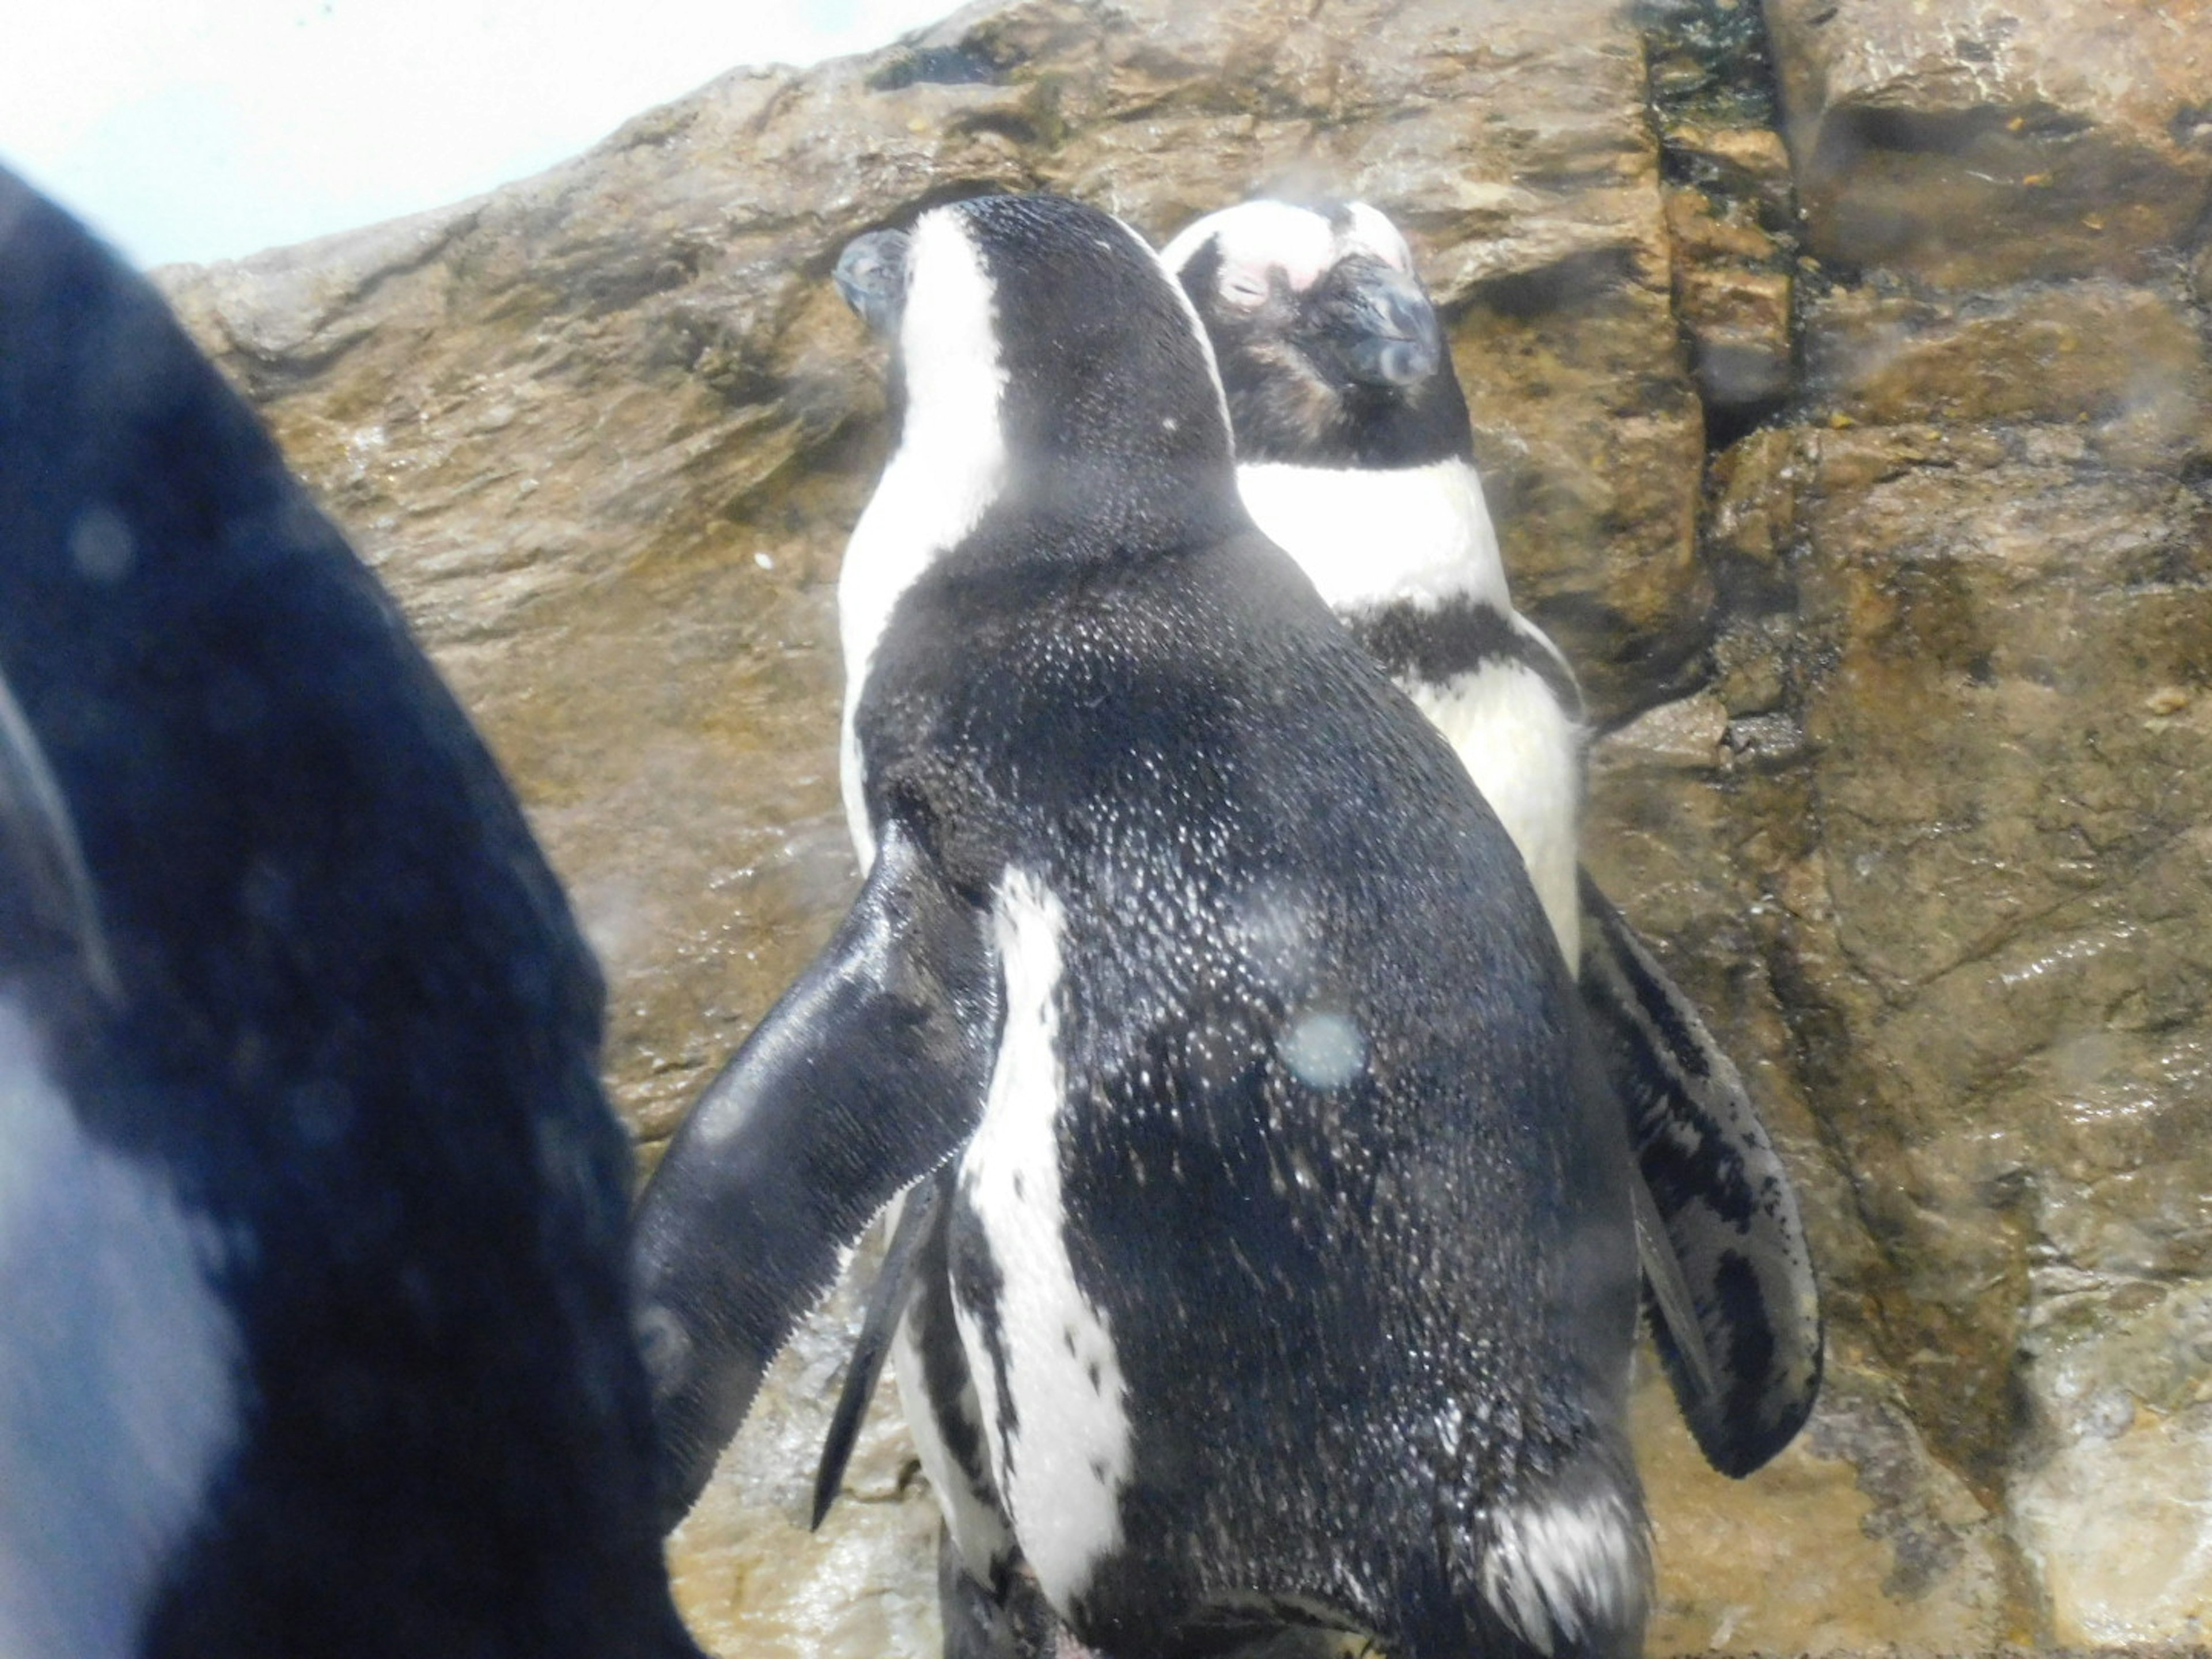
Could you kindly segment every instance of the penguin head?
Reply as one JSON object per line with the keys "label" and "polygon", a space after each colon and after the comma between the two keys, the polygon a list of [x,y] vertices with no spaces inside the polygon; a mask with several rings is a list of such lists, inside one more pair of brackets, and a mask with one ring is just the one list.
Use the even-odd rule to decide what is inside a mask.
{"label": "penguin head", "polygon": [[847,303],[875,335],[885,337],[895,333],[904,307],[908,232],[885,228],[858,236],[844,248],[834,271],[834,282]]}
{"label": "penguin head", "polygon": [[1205,332],[1188,301],[1146,242],[1117,218],[1063,198],[989,196],[931,209],[906,232],[872,232],[847,246],[836,277],[850,306],[891,343],[892,405],[900,435],[887,482],[902,471],[927,478],[933,498],[958,504],[936,541],[948,548],[986,520],[1022,528],[1022,545],[1065,555],[1143,550],[1212,535],[1243,517],[1237,501],[1227,413]]}
{"label": "penguin head", "polygon": [[1198,312],[1217,355],[1242,461],[1354,466],[1412,466],[1471,454],[1465,404],[1433,304],[1419,283],[1405,240],[1384,216],[1363,202],[1305,206],[1258,199],[1206,216],[1174,238],[1163,254]]}

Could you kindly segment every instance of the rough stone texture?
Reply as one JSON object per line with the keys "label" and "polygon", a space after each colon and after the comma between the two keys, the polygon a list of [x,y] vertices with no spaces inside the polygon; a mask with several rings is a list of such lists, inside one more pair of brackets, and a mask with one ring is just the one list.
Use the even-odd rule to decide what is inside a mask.
{"label": "rough stone texture", "polygon": [[[2202,1028],[2209,981],[2203,779],[2212,726],[2196,708],[2212,614],[2212,519],[2199,492],[2170,475],[2111,465],[2079,428],[2027,426],[1960,432],[1909,426],[1820,436],[1802,580],[1806,736],[1823,752],[1808,806],[1821,831],[1791,908],[1790,969],[1807,979],[1801,1037],[1836,1090],[1828,1119],[1888,1268],[1874,1291],[1883,1342],[1925,1431],[1985,1492],[1998,1492],[2021,1452],[2021,1389],[2046,1435],[2064,1433],[2045,1364],[2019,1365],[2018,1347],[2045,1320],[2133,1324],[2128,1304],[2148,1288],[2203,1273],[2212,1182]],[[2073,1554],[2083,1540],[2024,1518],[2021,1541],[2034,1555]],[[2206,1531],[2186,1476],[2164,1519],[2191,1539]],[[2059,1635],[2090,1639],[2061,1582],[2051,1583]]]}
{"label": "rough stone texture", "polygon": [[1691,341],[1692,365],[1700,396],[1708,405],[1756,408],[1784,398],[1792,379],[1791,273],[1783,266],[1781,246],[1736,202],[1728,202],[1717,213],[1715,195],[1699,189],[1671,189],[1666,196],[1667,222],[1676,255],[1674,296],[1677,314]]}
{"label": "rough stone texture", "polygon": [[[1365,195],[1407,226],[1447,313],[1517,595],[1573,653],[1607,728],[1593,769],[1590,861],[1737,1054],[1803,1191],[1831,1325],[1831,1382],[1800,1443],[1745,1483],[1711,1475],[1649,1378],[1636,1407],[1662,1563],[1654,1652],[2197,1640],[2212,1602],[2212,648],[2211,10],[2187,0],[2006,9],[1984,0],[1324,0],[1201,8],[1159,0],[1021,0],[964,13],[901,48],[813,71],[736,71],[544,176],[420,219],[165,279],[180,308],[392,585],[514,775],[611,969],[611,1078],[647,1152],[830,927],[855,881],[836,797],[835,570],[884,447],[875,362],[825,278],[843,241],[929,201],[985,188],[1054,187],[1101,201],[1155,235],[1261,188]],[[795,1523],[854,1310],[836,1301],[797,1343],[674,1552],[684,1606],[725,1653],[876,1656],[933,1652],[933,1510],[885,1406],[822,1537]]]}
{"label": "rough stone texture", "polygon": [[2048,4],[2033,0],[1765,0],[1813,250],[1844,266],[1896,270],[1955,290],[2022,280],[2102,273],[2141,278],[2200,226],[2212,185],[2212,7],[2199,0]]}
{"label": "rough stone texture", "polygon": [[764,1382],[761,1401],[699,1503],[671,1540],[674,1589],[697,1638],[712,1652],[749,1659],[863,1659],[937,1653],[937,1508],[919,1471],[887,1375],[848,1468],[842,1496],[817,1534],[808,1531],[817,1458],[844,1360],[860,1321],[860,1299],[848,1283],[779,1359]]}
{"label": "rough stone texture", "polygon": [[1634,1401],[1634,1421],[1643,1471],[1655,1492],[1655,1544],[1660,1574],[1647,1650],[1655,1653],[1774,1650],[1823,1653],[1893,1646],[1954,1653],[1986,1646],[2002,1626],[2005,1574],[2002,1541],[1990,1512],[1925,1450],[1904,1411],[1877,1377],[1848,1366],[1832,1366],[1814,1416],[1797,1441],[1746,1487],[1705,1465],[1656,1374],[1646,1377]]}
{"label": "rough stone texture", "polygon": [[1849,1176],[1876,1261],[1863,1279],[1867,1328],[1928,1441],[2006,1521],[2031,1631],[2067,1643],[2201,1640],[2212,1605],[2212,1427],[2202,1402],[2212,1176],[2204,1039],[2208,976],[2204,679],[2212,636],[2212,383],[2199,270],[2212,161],[2212,9],[2189,4],[2051,9],[1780,0],[1768,6],[1810,246],[1846,279],[1800,315],[1806,374],[1790,434],[1765,434],[1738,468],[1719,470],[1715,527],[1746,569],[1775,556],[1795,631],[1773,658],[1807,746],[1798,772],[1814,844],[1771,891],[1786,919],[1768,947],[1834,1154]]}

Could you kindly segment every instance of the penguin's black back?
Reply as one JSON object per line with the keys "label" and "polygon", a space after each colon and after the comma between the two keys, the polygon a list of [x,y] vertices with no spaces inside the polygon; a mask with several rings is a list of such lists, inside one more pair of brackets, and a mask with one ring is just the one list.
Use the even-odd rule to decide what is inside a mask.
{"label": "penguin's black back", "polygon": [[[924,563],[890,609],[854,711],[870,818],[920,841],[947,883],[997,915],[1001,952],[1020,951],[1009,893],[1048,894],[1060,964],[1041,1018],[1015,982],[1036,966],[1006,954],[1008,1044],[1048,1029],[1062,1088],[1054,1128],[1065,1237],[1076,1287],[1111,1329],[1131,1437],[1115,1543],[1089,1565],[1066,1611],[1082,1638],[1113,1650],[1176,1653],[1290,1620],[1338,1620],[1414,1656],[1512,1643],[1502,1606],[1541,1635],[1546,1597],[1590,1564],[1531,1559],[1528,1528],[1603,1511],[1611,1613],[1575,1606],[1559,1651],[1615,1651],[1641,1625],[1641,1510],[1618,1424],[1636,1291],[1623,1129],[1594,1087],[1571,988],[1517,855],[1449,751],[1237,507],[1222,414],[1188,312],[1157,272],[1103,277],[1083,251],[1120,228],[1070,204],[992,201],[956,209],[987,277],[1002,374],[1006,483],[956,544]],[[993,1368],[1001,1443],[1013,1424],[990,1228],[969,1188],[952,1212],[950,1276]],[[974,1171],[1002,1104],[997,1083],[963,1168]],[[1017,1533],[1034,1561],[1038,1520],[1015,1501]]]}
{"label": "penguin's black back", "polygon": [[596,1081],[603,989],[560,892],[496,768],[382,592],[151,290],[56,210],[0,173],[0,670],[53,775],[87,872],[113,982],[91,986],[58,959],[0,950],[0,974],[40,1034],[45,1066],[88,1141],[167,1185],[208,1242],[208,1273],[235,1330],[238,1422],[185,1541],[164,1566],[142,1628],[148,1655],[688,1654],[671,1607],[646,1495],[647,1407],[620,1278],[629,1155]]}
{"label": "penguin's black back", "polygon": [[[908,593],[880,651],[860,730],[890,797],[940,828],[945,857],[982,884],[1007,866],[1030,872],[1064,906],[1069,965],[1058,995],[1072,1121],[1064,1134],[1065,1203],[1079,1285],[1113,1316],[1138,1438],[1122,1524],[1129,1539],[1214,1536],[1215,1581],[1177,1587],[1194,1606],[1236,1584],[1297,1581],[1382,1620],[1395,1601],[1451,1602],[1442,1560],[1393,1564],[1425,1583],[1354,1584],[1342,1571],[1358,1548],[1305,1522],[1331,1515],[1363,1536],[1436,1537],[1441,1504],[1470,1528],[1480,1501],[1531,1486],[1593,1435],[1615,1394],[1633,1310],[1620,1128],[1589,1109],[1569,987],[1516,855],[1443,744],[1403,705],[1272,544],[1250,536],[1069,575],[945,568]],[[1161,1606],[1164,1551],[1110,1562],[1092,1589],[1092,1639]],[[1285,1056],[1285,1035],[1305,1018],[1323,1049],[1348,1026],[1364,1054],[1356,1080],[1316,1088]],[[1401,1409],[1431,1414],[1457,1401],[1515,1425],[1502,1445],[1473,1425],[1448,1447]]]}

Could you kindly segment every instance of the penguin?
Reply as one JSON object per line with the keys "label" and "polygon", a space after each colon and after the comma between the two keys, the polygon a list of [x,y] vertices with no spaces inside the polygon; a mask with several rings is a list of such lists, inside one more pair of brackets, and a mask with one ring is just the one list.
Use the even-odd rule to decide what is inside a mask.
{"label": "penguin", "polygon": [[1649,1600],[1649,1535],[1622,1419],[1638,1296],[1627,1139],[1581,1024],[1580,1004],[1522,861],[1455,757],[1238,501],[1227,412],[1197,317],[1155,254],[1120,220],[1056,197],[991,197],[930,209],[905,233],[878,233],[841,264],[891,323],[896,448],[851,541],[839,598],[848,684],[843,767],[868,874],[851,912],[689,1115],[641,1200],[634,1275],[653,1353],[667,1510],[688,1505],[775,1352],[872,1216],[916,1184],[939,1216],[910,1252],[909,1307],[939,1308],[947,1422],[971,1425],[988,1503],[947,1502],[958,1588],[991,1587],[1007,1562],[1075,1642],[1128,1659],[1223,1650],[1286,1629],[1354,1632],[1401,1656],[1637,1652]]}
{"label": "penguin", "polygon": [[0,1651],[13,1659],[233,1659],[241,1655],[697,1659],[670,1596],[651,1504],[650,1399],[626,1300],[628,1144],[596,1081],[603,996],[597,969],[497,768],[384,593],[152,289],[50,202],[0,173]]}
{"label": "penguin", "polygon": [[1739,1477],[1762,1467],[1796,1436],[1816,1400],[1824,1348],[1818,1292],[1795,1190],[1734,1065],[1644,942],[1577,864],[1587,730],[1580,688],[1562,652],[1514,606],[1474,459],[1468,410],[1438,318],[1396,226],[1364,202],[1307,206],[1258,199],[1199,219],[1163,251],[1199,313],[1216,354],[1234,428],[1241,498],[1261,529],[1291,553],[1346,624],[1449,740],[1525,860],[1564,958],[1576,972],[1667,1243],[1655,1251],[1655,1292],[1668,1314],[1662,1279],[1678,1270],[1694,1311],[1655,1320],[1656,1339],[1689,1427],[1714,1468]]}

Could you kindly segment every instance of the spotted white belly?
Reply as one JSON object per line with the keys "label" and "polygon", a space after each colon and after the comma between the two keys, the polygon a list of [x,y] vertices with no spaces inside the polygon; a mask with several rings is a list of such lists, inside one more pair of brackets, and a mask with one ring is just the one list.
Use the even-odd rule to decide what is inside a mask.
{"label": "spotted white belly", "polygon": [[[1131,1469],[1131,1437],[1124,1383],[1108,1314],[1082,1292],[1068,1252],[1061,1194],[1059,1128],[1066,1091],[1057,1013],[1066,918],[1059,901],[1036,880],[1016,870],[1000,884],[994,925],[1006,986],[1004,1031],[979,1128],[962,1161],[962,1196],[981,1228],[1002,1283],[995,1310],[955,1304],[998,1484],[1018,1540],[1048,1601],[1064,1611],[1121,1538],[1119,1496]],[[989,1340],[994,1323],[1004,1379]]]}

